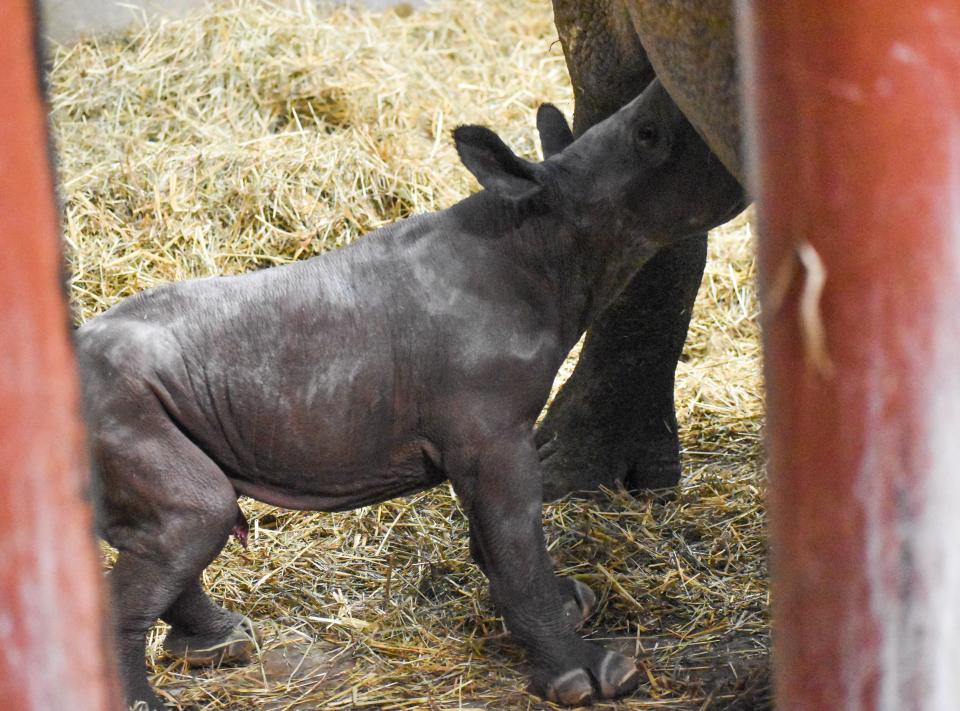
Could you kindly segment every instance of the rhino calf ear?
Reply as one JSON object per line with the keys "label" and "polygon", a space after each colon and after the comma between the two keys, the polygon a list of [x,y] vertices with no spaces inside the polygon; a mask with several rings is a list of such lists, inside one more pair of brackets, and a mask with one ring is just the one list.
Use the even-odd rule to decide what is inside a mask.
{"label": "rhino calf ear", "polygon": [[537,113],[537,127],[540,138],[544,159],[561,152],[574,141],[574,136],[562,112],[552,104],[546,103],[540,106]]}
{"label": "rhino calf ear", "polygon": [[506,198],[520,200],[530,197],[540,190],[541,186],[537,174],[537,166],[516,156],[494,132],[484,127],[467,125],[458,127],[452,132],[460,160],[484,188],[493,191]]}

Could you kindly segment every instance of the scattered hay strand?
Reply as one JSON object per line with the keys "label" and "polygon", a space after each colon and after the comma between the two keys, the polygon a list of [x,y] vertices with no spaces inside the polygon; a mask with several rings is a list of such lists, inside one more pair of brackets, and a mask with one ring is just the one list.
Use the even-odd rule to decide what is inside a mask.
{"label": "scattered hay strand", "polygon": [[[85,320],[134,292],[169,280],[242,271],[321,254],[396,218],[449,206],[476,186],[456,159],[448,131],[459,122],[485,122],[528,157],[536,157],[534,118],[538,103],[552,100],[570,117],[572,95],[547,1],[541,0],[448,1],[410,13],[245,4],[208,8],[184,20],[135,29],[114,39],[89,40],[54,51],[50,80],[72,298],[78,320]],[[259,621],[267,636],[259,661],[250,667],[196,672],[161,656],[159,627],[148,641],[154,681],[175,705],[217,709],[520,709],[552,707],[525,693],[523,655],[492,610],[483,577],[469,561],[465,520],[448,487],[344,514],[303,514],[244,501],[251,528],[249,551],[232,542],[204,576],[213,596]],[[565,501],[546,507],[545,528],[561,573],[583,578],[598,594],[601,609],[590,625],[591,637],[640,655],[646,680],[632,699],[602,707],[632,709],[761,708],[763,703],[768,640],[757,305],[749,221],[744,218],[718,230],[677,383],[685,456],[685,480],[675,498],[629,497],[612,491],[591,501]]]}

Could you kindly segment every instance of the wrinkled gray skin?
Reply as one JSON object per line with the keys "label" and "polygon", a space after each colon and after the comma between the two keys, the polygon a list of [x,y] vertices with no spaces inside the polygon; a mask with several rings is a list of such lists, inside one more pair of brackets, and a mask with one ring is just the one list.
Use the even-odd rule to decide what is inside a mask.
{"label": "wrinkled gray skin", "polygon": [[117,628],[121,674],[127,698],[163,708],[145,679],[144,635],[159,616],[173,626],[165,644],[170,651],[209,660],[218,649],[239,657],[248,621],[214,604],[199,586],[200,573],[219,553],[232,531],[245,532],[238,494],[288,508],[330,511],[350,509],[428,488],[449,477],[469,518],[473,555],[489,579],[491,595],[513,634],[530,652],[533,689],[559,703],[576,704],[622,695],[638,682],[633,660],[581,639],[575,629],[594,601],[587,586],[554,576],[541,529],[542,474],[532,429],[560,363],[586,326],[655,251],[709,225],[675,209],[677,198],[704,186],[690,178],[711,171],[710,198],[736,208],[740,189],[656,83],[634,102],[575,141],[561,114],[551,107],[540,109],[538,124],[547,160],[537,165],[518,158],[488,129],[464,126],[454,133],[461,159],[485,189],[445,211],[399,222],[325,256],[241,276],[201,279],[166,285],[129,298],[78,329],[78,347],[94,460],[102,494],[101,532],[120,552],[110,577]]}
{"label": "wrinkled gray skin", "polygon": [[[590,327],[577,368],[551,408],[537,435],[545,476],[546,498],[623,483],[630,489],[661,488],[676,485],[681,471],[674,401],[674,373],[681,354],[706,257],[705,235],[660,251]],[[553,0],[555,19],[575,93],[574,134],[579,135],[618,110],[658,77],[680,108],[734,175],[742,178],[733,10],[730,0]],[[704,189],[670,197],[680,225],[688,219],[719,223],[729,207],[711,188],[712,170],[705,165],[689,178],[700,183]]]}

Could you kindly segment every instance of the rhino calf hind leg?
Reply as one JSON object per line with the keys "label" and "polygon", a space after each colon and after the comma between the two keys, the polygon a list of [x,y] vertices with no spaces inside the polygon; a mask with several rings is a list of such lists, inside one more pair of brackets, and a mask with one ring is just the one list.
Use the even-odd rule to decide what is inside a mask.
{"label": "rhino calf hind leg", "polygon": [[511,446],[500,441],[482,449],[478,456],[452,465],[450,474],[469,518],[473,540],[472,547],[488,578],[493,601],[503,615],[509,630],[528,650],[533,669],[531,682],[533,691],[557,703],[568,705],[583,705],[595,700],[615,698],[631,691],[638,683],[639,675],[633,659],[584,640],[577,634],[576,627],[595,602],[593,594],[582,584],[556,576],[545,543],[541,521],[541,476],[536,448],[528,438],[522,443]]}
{"label": "rhino calf hind leg", "polygon": [[[193,608],[189,614],[185,613],[186,601],[197,602],[197,592],[205,598],[196,578],[219,552],[226,542],[234,516],[221,516],[219,522],[214,511],[211,516],[189,520],[179,518],[163,523],[158,547],[142,554],[122,550],[109,577],[113,603],[120,674],[127,702],[145,701],[152,711],[162,711],[166,708],[150,688],[145,675],[145,634],[161,615],[177,622],[199,618],[204,606]],[[213,621],[225,625],[233,620],[231,615],[206,600],[216,616]],[[164,545],[163,541],[178,541],[177,551]],[[207,633],[211,629],[207,624],[200,628]]]}
{"label": "rhino calf hind leg", "polygon": [[213,602],[202,589],[199,579],[190,582],[173,604],[160,618],[172,626],[164,640],[163,647],[168,654],[181,658],[190,666],[204,666],[229,663],[241,663],[249,661],[258,648],[259,639],[251,620],[242,615],[227,610]]}
{"label": "rhino calf hind leg", "polygon": [[679,442],[674,404],[674,378],[706,260],[706,236],[697,236],[662,251],[643,267],[616,301],[604,311],[588,332],[576,369],[555,400],[535,435],[544,469],[544,494],[547,501],[575,491],[596,491],[601,485],[613,488],[620,482],[632,490],[674,487],[680,478]]}
{"label": "rhino calf hind leg", "polygon": [[224,534],[218,547],[210,545],[205,547],[207,555],[201,557],[199,547],[187,551],[176,559],[165,557],[153,557],[154,550],[144,556],[122,550],[108,578],[112,596],[119,672],[127,703],[145,702],[151,711],[163,711],[167,708],[154,693],[147,682],[145,663],[145,642],[146,634],[163,611],[169,607],[180,595],[185,583],[195,576],[219,551],[226,539]]}
{"label": "rhino calf hind leg", "polygon": [[126,703],[145,702],[150,711],[165,711],[166,707],[155,694],[147,682],[145,659],[145,640],[147,632],[156,620],[156,609],[165,605],[177,592],[162,580],[162,572],[150,561],[122,551],[108,577],[108,583],[112,594],[118,669]]}
{"label": "rhino calf hind leg", "polygon": [[101,480],[102,524],[106,539],[120,551],[108,578],[113,604],[119,672],[127,703],[146,702],[151,711],[166,709],[147,683],[144,654],[146,633],[161,615],[174,625],[175,637],[227,633],[238,624],[238,618],[210,602],[197,582],[204,568],[221,552],[238,517],[238,508],[234,489],[219,467],[176,427],[151,392],[138,393],[130,386],[105,391],[112,400],[110,417],[91,416],[91,448]]}

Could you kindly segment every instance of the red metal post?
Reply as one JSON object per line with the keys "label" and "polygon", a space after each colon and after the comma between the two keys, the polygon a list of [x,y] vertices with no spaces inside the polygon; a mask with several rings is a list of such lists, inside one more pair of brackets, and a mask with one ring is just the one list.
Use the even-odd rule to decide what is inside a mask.
{"label": "red metal post", "polygon": [[753,185],[760,209],[760,261],[769,416],[768,425],[777,708],[782,711],[951,710],[960,708],[960,4],[938,0],[850,0],[846,2],[738,0]]}
{"label": "red metal post", "polygon": [[48,158],[45,106],[41,93],[33,41],[33,18],[30,0],[6,0],[0,4],[0,240],[0,707],[8,711],[100,710],[119,707],[105,646],[100,574],[90,511],[86,499],[87,476],[84,466],[77,382],[68,333],[53,182]]}

